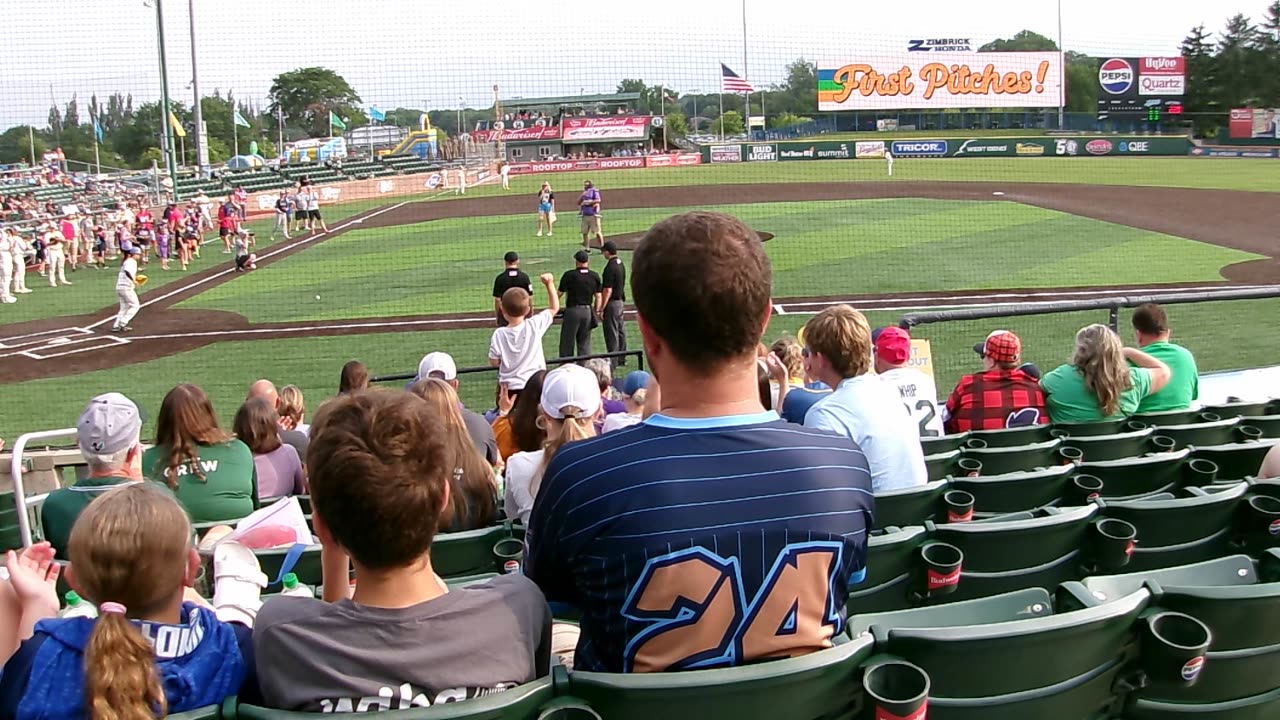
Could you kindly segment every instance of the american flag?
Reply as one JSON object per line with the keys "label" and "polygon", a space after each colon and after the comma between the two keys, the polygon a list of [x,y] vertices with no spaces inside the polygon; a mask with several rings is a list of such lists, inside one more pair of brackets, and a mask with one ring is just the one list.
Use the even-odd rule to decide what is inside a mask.
{"label": "american flag", "polygon": [[754,92],[754,88],[726,65],[721,63],[722,74],[721,83],[721,92],[735,92],[750,93]]}

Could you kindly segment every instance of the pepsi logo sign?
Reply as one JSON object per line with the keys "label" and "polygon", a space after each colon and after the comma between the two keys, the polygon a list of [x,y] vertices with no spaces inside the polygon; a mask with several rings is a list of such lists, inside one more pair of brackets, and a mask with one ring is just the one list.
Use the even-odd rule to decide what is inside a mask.
{"label": "pepsi logo sign", "polygon": [[1110,141],[1103,139],[1097,139],[1091,141],[1085,145],[1085,150],[1089,153],[1095,155],[1105,155],[1109,153],[1113,150],[1113,145]]}
{"label": "pepsi logo sign", "polygon": [[1102,89],[1111,95],[1121,95],[1131,90],[1134,84],[1136,75],[1134,69],[1127,60],[1119,58],[1112,58],[1102,63],[1099,70],[1099,82]]}
{"label": "pepsi logo sign", "polygon": [[1280,519],[1271,522],[1269,526],[1269,533],[1274,536],[1280,535]]}
{"label": "pepsi logo sign", "polygon": [[1206,659],[1202,656],[1198,656],[1188,660],[1182,667],[1180,672],[1181,676],[1184,680],[1189,682],[1195,680],[1202,670]]}

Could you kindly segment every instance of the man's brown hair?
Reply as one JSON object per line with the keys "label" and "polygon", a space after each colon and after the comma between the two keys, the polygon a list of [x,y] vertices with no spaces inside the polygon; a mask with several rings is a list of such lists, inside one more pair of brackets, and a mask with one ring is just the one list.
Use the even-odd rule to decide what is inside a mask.
{"label": "man's brown hair", "polygon": [[1134,329],[1144,334],[1154,336],[1169,332],[1169,325],[1167,315],[1163,307],[1154,303],[1147,303],[1135,309],[1132,319],[1132,325]]}
{"label": "man's brown hair", "polygon": [[453,465],[445,446],[443,422],[423,399],[408,392],[371,389],[340,395],[322,405],[311,428],[311,440],[307,455],[313,508],[338,544],[362,566],[375,569],[389,569],[409,566],[425,556],[433,540]]}
{"label": "man's brown hair", "polygon": [[871,334],[868,322],[863,314],[849,306],[843,304],[826,308],[804,326],[804,338],[810,352],[823,355],[842,378],[849,378],[859,376],[869,371],[871,366]]}
{"label": "man's brown hair", "polygon": [[279,426],[279,416],[269,400],[263,397],[251,397],[243,403],[234,417],[233,428],[237,438],[246,444],[253,454],[264,454],[272,452],[280,447],[282,443]]}
{"label": "man's brown hair", "polygon": [[671,348],[673,355],[692,371],[707,375],[723,362],[753,352],[761,338],[771,302],[771,265],[757,234],[742,221],[722,213],[696,211],[671,217],[653,226],[641,240],[632,260],[631,290],[638,313]]}
{"label": "man's brown hair", "polygon": [[531,297],[525,288],[513,287],[507,289],[503,294],[500,301],[502,309],[505,315],[514,318],[524,317],[528,314],[531,304]]}

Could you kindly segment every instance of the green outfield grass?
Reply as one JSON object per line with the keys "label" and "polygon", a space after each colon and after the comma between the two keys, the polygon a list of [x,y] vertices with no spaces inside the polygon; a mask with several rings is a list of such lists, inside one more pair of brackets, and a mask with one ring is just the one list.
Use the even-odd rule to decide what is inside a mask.
{"label": "green outfield grass", "polygon": [[[712,208],[733,214],[776,237],[765,245],[774,263],[774,297],[953,290],[1218,280],[1221,266],[1257,257],[1242,252],[1016,203],[908,199],[729,205]],[[507,250],[520,252],[526,272],[559,274],[572,267],[572,254],[578,246],[572,221],[553,239],[533,237],[527,215],[439,220],[415,225],[351,231],[254,273],[210,289],[179,306],[236,312],[254,321],[327,320],[490,310],[492,281]],[[642,231],[681,208],[606,211],[605,220],[608,235]]]}
{"label": "green outfield grass", "polygon": [[[485,365],[490,330],[478,329],[281,340],[227,342],[155,361],[76,376],[4,385],[4,402],[0,402],[0,436],[11,442],[18,433],[73,425],[89,396],[108,391],[123,391],[144,407],[148,433],[153,431],[155,413],[164,394],[177,382],[194,381],[210,394],[223,424],[228,426],[250,383],[263,376],[279,384],[294,383],[303,388],[310,414],[336,392],[339,369],[349,359],[362,359],[374,375],[414,371],[423,354],[440,349],[452,353],[460,367]],[[1275,317],[1280,310],[1280,299],[1171,306],[1170,313],[1176,340],[1194,351],[1202,371],[1228,370],[1275,364],[1280,329],[1259,326],[1246,318]],[[932,342],[939,393],[945,396],[961,374],[976,371],[972,345],[996,327],[1010,329],[1022,335],[1025,358],[1049,370],[1069,358],[1073,334],[1084,324],[1107,321],[1105,310],[1055,315],[945,323],[918,328],[915,334]],[[461,393],[468,406],[480,411],[493,405],[494,374],[462,375]],[[797,330],[810,316],[790,314],[773,318],[765,338],[768,342]],[[896,322],[901,312],[872,312],[867,315],[873,327]],[[548,357],[555,357],[559,325],[547,334],[544,344]],[[632,347],[640,347],[634,323],[627,324]],[[595,334],[593,348],[603,352],[602,335]],[[1128,315],[1123,314],[1120,326],[1127,329]]]}

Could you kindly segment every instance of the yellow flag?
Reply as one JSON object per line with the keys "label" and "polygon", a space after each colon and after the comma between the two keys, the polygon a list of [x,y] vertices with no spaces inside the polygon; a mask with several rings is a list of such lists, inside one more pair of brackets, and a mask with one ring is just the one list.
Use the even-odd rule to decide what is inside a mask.
{"label": "yellow flag", "polygon": [[187,133],[175,114],[171,111],[169,114],[170,123],[174,134],[178,137],[186,137]]}

